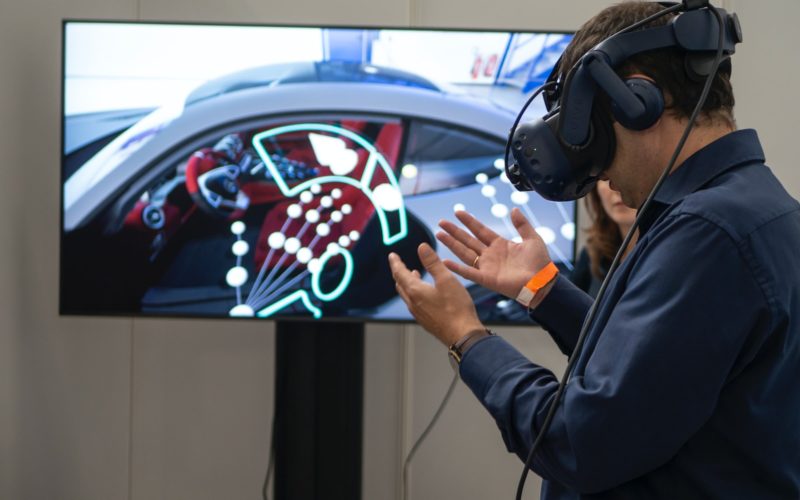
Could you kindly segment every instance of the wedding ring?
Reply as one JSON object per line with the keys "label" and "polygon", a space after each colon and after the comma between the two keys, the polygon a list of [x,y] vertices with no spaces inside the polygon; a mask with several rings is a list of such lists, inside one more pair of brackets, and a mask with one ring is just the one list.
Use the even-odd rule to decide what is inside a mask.
{"label": "wedding ring", "polygon": [[481,255],[477,255],[472,264],[472,268],[473,267],[477,269],[478,267],[478,263],[480,256]]}

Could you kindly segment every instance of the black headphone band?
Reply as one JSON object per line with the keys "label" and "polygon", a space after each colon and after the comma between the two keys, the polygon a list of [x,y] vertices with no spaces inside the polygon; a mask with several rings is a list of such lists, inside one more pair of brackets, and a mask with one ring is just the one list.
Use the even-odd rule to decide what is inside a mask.
{"label": "black headphone band", "polygon": [[[625,95],[623,80],[614,72],[618,67],[635,55],[652,50],[667,48],[676,48],[685,52],[690,61],[685,67],[700,74],[693,79],[706,77],[711,67],[702,65],[702,58],[714,53],[718,45],[720,26],[712,12],[707,9],[697,9],[686,11],[683,4],[674,4],[605,39],[581,57],[569,71],[566,77],[550,96],[559,98],[561,116],[559,128],[559,134],[566,143],[573,145],[583,144],[589,133],[591,105],[599,88],[611,95]],[[741,32],[735,15],[727,15],[722,9],[718,10],[728,21],[722,25],[723,55],[727,57],[734,53],[736,44],[741,41]],[[669,24],[638,30],[643,26],[662,16],[683,10]],[[565,106],[567,101],[573,101],[571,106]],[[694,64],[695,58],[701,64]]]}
{"label": "black headphone band", "polygon": [[[684,49],[687,62],[685,66],[688,77],[694,81],[703,81],[710,66],[711,55],[716,47],[716,38],[717,26],[710,18],[705,24],[706,30],[698,30],[700,34],[705,34],[704,38],[698,37],[696,33],[690,36],[684,28],[676,37],[669,26],[662,26],[636,31],[640,27],[649,23],[658,18],[671,13],[678,13],[701,9],[709,6],[708,0],[685,0],[681,2],[653,2],[665,8],[660,11],[623,29],[600,42],[593,50],[603,50],[610,45],[636,47],[622,54],[617,51],[609,65],[615,67],[627,59],[639,53],[660,48],[675,47]],[[566,77],[580,62],[582,57],[566,72],[562,69],[563,52],[554,65],[546,81],[555,83],[543,96],[546,108],[551,111],[566,91]],[[729,57],[733,52],[735,44],[741,42],[741,30],[734,13],[731,24],[733,35],[725,38],[725,57],[720,71],[730,73],[731,69]],[[629,38],[628,43],[620,43],[619,37]]]}

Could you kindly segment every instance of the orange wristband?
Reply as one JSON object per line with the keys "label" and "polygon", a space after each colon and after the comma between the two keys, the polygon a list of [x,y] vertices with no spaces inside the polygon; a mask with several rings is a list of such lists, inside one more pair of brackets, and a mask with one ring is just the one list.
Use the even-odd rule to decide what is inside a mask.
{"label": "orange wristband", "polygon": [[555,264],[552,261],[536,273],[520,291],[515,300],[526,307],[528,307],[536,294],[556,277],[559,271]]}

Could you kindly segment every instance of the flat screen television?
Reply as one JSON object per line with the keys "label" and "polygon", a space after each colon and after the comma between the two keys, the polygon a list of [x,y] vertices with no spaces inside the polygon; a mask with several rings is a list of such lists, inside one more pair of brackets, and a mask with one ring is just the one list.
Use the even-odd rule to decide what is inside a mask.
{"label": "flat screen television", "polygon": [[[571,37],[567,34],[357,27],[274,26],[67,21],[63,25],[63,124],[60,306],[62,314],[345,319],[406,321],[412,319],[395,290],[387,263],[388,252],[398,252],[410,266],[419,267],[415,248],[426,240],[445,257],[454,257],[433,238],[439,220],[452,217],[454,209],[465,208],[505,237],[515,237],[509,210],[518,205],[537,227],[557,264],[570,269],[574,257],[575,203],[553,203],[513,189],[503,173],[504,145],[512,122],[528,95],[543,82]],[[528,322],[525,312],[508,299],[467,282],[482,319],[488,323]],[[542,104],[534,103],[532,113],[542,113]]]}

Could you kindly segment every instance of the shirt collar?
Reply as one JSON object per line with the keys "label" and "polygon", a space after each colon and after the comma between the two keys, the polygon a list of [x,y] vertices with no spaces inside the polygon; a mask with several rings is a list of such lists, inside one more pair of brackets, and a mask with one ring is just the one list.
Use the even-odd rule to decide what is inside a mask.
{"label": "shirt collar", "polygon": [[640,234],[644,233],[667,207],[679,201],[689,194],[693,193],[712,180],[725,172],[743,164],[757,162],[765,162],[764,153],[755,130],[747,129],[732,132],[705,146],[686,159],[682,165],[668,176],[653,200],[649,213],[640,222]]}

